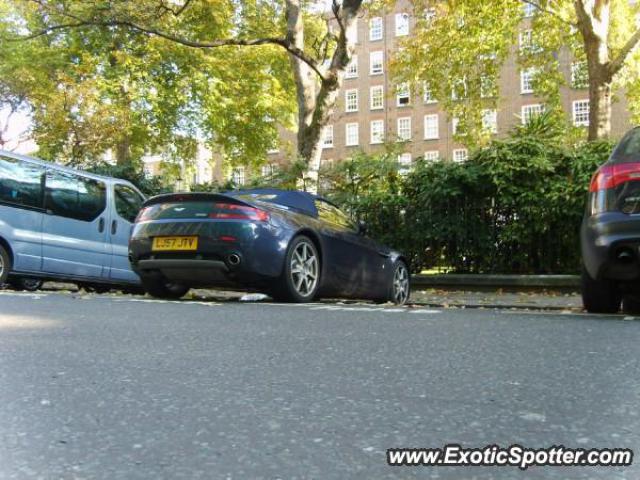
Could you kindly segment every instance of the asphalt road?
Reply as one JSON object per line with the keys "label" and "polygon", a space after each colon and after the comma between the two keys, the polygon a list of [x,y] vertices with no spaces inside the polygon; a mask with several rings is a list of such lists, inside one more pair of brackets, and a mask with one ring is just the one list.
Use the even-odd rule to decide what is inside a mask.
{"label": "asphalt road", "polygon": [[450,442],[472,447],[519,444],[538,448],[561,444],[577,448],[623,447],[637,449],[640,445],[640,322],[628,318],[480,310],[441,310],[329,305],[298,306],[203,302],[161,302],[132,297],[93,296],[52,293],[40,295],[0,292],[0,479],[173,479],[377,479],[381,478],[500,479],[541,478],[640,479],[640,467],[535,467],[523,472],[514,467],[389,467],[385,462],[388,447],[441,447]]}

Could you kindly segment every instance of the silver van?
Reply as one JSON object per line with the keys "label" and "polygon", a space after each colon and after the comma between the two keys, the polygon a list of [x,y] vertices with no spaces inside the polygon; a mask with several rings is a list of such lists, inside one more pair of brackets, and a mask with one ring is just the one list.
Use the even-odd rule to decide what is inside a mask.
{"label": "silver van", "polygon": [[128,242],[133,222],[144,200],[143,196],[137,188],[127,181],[87,173],[20,155],[0,150],[0,284],[16,278],[48,279],[69,281],[99,289],[106,289],[111,286],[137,286],[141,280],[130,268],[128,257]]}

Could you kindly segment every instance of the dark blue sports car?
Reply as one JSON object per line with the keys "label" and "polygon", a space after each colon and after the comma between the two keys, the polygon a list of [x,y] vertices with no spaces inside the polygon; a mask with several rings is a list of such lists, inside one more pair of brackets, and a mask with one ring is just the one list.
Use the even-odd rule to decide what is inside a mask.
{"label": "dark blue sports car", "polygon": [[164,298],[180,298],[192,287],[209,287],[264,292],[279,300],[291,302],[308,302],[320,297],[348,297],[403,304],[409,299],[410,279],[407,263],[401,254],[377,243],[365,235],[364,226],[354,224],[344,213],[328,200],[306,192],[260,189],[217,194],[209,193],[181,193],[156,196],[146,201],[135,222],[129,249],[131,265],[139,276],[146,291],[153,296]]}

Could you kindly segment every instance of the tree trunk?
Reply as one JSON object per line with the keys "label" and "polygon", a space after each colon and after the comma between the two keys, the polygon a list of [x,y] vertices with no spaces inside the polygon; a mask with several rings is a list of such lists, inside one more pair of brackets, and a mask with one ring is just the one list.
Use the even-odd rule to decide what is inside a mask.
{"label": "tree trunk", "polygon": [[[333,12],[339,28],[336,48],[329,67],[320,79],[310,66],[294,55],[290,55],[296,86],[296,93],[298,108],[298,117],[297,148],[299,157],[309,166],[309,175],[312,181],[317,180],[317,173],[319,169],[322,150],[322,133],[333,111],[343,80],[345,70],[351,59],[355,47],[350,41],[352,31],[356,26],[355,20],[363,0],[345,0]],[[297,48],[304,50],[304,36],[303,13],[300,0],[286,0],[287,38]]]}
{"label": "tree trunk", "polygon": [[589,117],[588,138],[590,141],[609,138],[611,130],[611,109],[612,105],[611,90],[611,79],[606,76],[599,76],[590,80],[589,91],[590,112]]}

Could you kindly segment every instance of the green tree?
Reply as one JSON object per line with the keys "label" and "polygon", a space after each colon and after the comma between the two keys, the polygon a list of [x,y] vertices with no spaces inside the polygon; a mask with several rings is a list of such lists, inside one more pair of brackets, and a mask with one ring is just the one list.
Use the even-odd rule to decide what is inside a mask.
{"label": "green tree", "polygon": [[[514,45],[520,45],[517,59],[522,68],[535,67],[538,73],[534,82],[537,91],[549,98],[548,107],[559,111],[559,89],[564,81],[559,70],[558,53],[567,47],[577,60],[585,61],[590,103],[590,123],[588,135],[590,140],[606,138],[610,135],[612,92],[617,86],[629,89],[636,117],[640,114],[640,90],[637,86],[640,75],[640,57],[635,50],[640,39],[640,32],[635,22],[640,6],[627,0],[473,0],[414,0],[414,8],[418,20],[414,35],[403,44],[404,48],[395,65],[398,78],[420,86],[426,85],[452,116],[461,118],[461,131],[465,134],[467,143],[485,143],[490,136],[482,128],[482,110],[496,107],[499,95],[497,79],[501,68]],[[533,8],[532,37],[518,36],[526,4]]]}
{"label": "green tree", "polygon": [[[87,54],[97,66],[86,74],[97,82],[107,82],[114,98],[109,106],[139,113],[142,118],[130,118],[128,130],[122,120],[113,120],[119,128],[120,147],[127,150],[138,144],[147,145],[148,138],[165,139],[164,133],[203,132],[233,160],[245,162],[251,157],[260,159],[277,138],[276,124],[291,124],[291,114],[297,111],[298,156],[313,170],[317,170],[321,151],[321,133],[333,110],[354,45],[352,41],[356,18],[362,7],[362,0],[334,0],[330,20],[312,13],[312,3],[295,0],[269,2],[250,0],[184,0],[180,1],[144,0],[115,2],[107,0],[79,1],[3,0],[12,13],[3,17],[4,40],[36,40],[42,47],[78,56],[77,68],[86,69]],[[134,126],[148,126],[150,131],[136,132]],[[65,70],[75,70],[66,58]],[[58,75],[61,69],[53,67],[48,70]],[[60,80],[55,78],[51,83],[58,88]],[[70,82],[75,88],[77,78],[72,77]]]}

